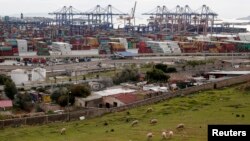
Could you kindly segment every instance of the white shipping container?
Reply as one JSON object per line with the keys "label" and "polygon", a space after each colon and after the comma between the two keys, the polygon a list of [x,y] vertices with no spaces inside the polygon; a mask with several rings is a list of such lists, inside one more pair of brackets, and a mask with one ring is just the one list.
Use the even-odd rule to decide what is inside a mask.
{"label": "white shipping container", "polygon": [[167,53],[169,54],[174,52],[177,53],[181,52],[180,48],[177,42],[171,41],[157,42],[159,41],[147,41],[146,44],[149,45],[147,46],[151,48],[154,53]]}
{"label": "white shipping container", "polygon": [[239,33],[239,37],[241,41],[250,41],[250,33]]}
{"label": "white shipping container", "polygon": [[24,53],[28,52],[28,49],[27,40],[18,40],[20,39],[16,40],[17,42],[18,52],[20,53]]}
{"label": "white shipping container", "polygon": [[61,55],[70,55],[71,53],[71,51],[72,45],[68,44],[69,43],[59,42],[53,42],[52,45],[52,49],[51,47],[53,53],[54,52],[61,52]]}

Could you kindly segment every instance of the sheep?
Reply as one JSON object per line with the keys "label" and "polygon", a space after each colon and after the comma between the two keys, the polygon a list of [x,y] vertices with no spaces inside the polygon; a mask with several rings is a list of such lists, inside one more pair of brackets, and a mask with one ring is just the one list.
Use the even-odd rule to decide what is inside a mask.
{"label": "sheep", "polygon": [[66,130],[66,128],[62,128],[60,132],[61,134],[61,135],[65,134]]}
{"label": "sheep", "polygon": [[169,131],[168,133],[168,137],[171,138],[173,135],[174,134],[173,131]]}
{"label": "sheep", "polygon": [[180,123],[182,124],[178,124],[176,128],[178,130],[183,130],[184,128],[184,124]]}
{"label": "sheep", "polygon": [[167,139],[167,134],[164,130],[162,133],[162,139]]}
{"label": "sheep", "polygon": [[153,135],[153,134],[154,133],[151,132],[147,133],[147,139],[150,140],[152,139]]}
{"label": "sheep", "polygon": [[138,120],[134,120],[131,125],[132,127],[138,124],[139,121]]}
{"label": "sheep", "polygon": [[150,122],[150,124],[154,125],[155,124],[159,121],[156,119],[151,119]]}
{"label": "sheep", "polygon": [[171,138],[173,135],[173,131],[163,131],[162,134],[162,139],[164,139]]}
{"label": "sheep", "polygon": [[149,113],[153,111],[153,109],[151,107],[147,109],[146,113]]}

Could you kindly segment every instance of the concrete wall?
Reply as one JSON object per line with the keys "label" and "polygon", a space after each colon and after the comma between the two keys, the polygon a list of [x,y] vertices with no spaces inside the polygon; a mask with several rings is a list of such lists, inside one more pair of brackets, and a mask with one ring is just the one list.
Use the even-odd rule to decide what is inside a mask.
{"label": "concrete wall", "polygon": [[85,98],[76,98],[75,100],[75,104],[74,105],[78,107],[99,107],[99,104],[102,103],[103,99],[102,101],[102,98],[100,98],[92,100],[85,100]]}
{"label": "concrete wall", "polygon": [[143,100],[130,104],[119,107],[113,108],[106,108],[99,109],[101,108],[96,108],[85,110],[75,112],[71,112],[69,115],[67,113],[63,114],[52,115],[48,115],[33,117],[20,118],[4,120],[0,120],[0,128],[3,128],[9,126],[29,125],[42,124],[59,121],[64,121],[68,120],[68,116],[70,120],[79,120],[79,117],[84,116],[87,118],[97,117],[107,113],[123,111],[137,107],[151,104],[166,100],[177,96],[191,94],[200,91],[214,89],[214,87],[218,88],[222,88],[226,86],[229,86],[250,81],[250,75],[244,75],[237,77],[233,78],[212,83],[204,84],[206,85],[192,87],[181,90],[174,92],[170,92],[161,94],[161,95],[150,98]]}
{"label": "concrete wall", "polygon": [[124,105],[126,105],[114,97],[110,96],[105,96],[107,97],[103,97],[103,104],[104,108],[103,106],[104,109],[106,107],[107,109],[106,104],[107,103],[109,103],[110,107],[114,107],[114,102],[118,103],[117,104],[117,107],[119,107]]}

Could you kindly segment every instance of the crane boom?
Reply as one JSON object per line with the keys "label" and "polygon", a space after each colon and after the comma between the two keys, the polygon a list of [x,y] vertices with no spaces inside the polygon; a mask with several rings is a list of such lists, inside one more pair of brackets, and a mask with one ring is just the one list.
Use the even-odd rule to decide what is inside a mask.
{"label": "crane boom", "polygon": [[132,14],[132,18],[134,18],[136,8],[137,2],[138,1],[136,1],[134,6]]}

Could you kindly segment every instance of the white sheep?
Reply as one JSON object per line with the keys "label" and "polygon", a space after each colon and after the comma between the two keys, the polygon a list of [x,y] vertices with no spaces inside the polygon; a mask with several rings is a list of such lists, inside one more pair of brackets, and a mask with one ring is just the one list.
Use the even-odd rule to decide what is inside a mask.
{"label": "white sheep", "polygon": [[162,134],[162,139],[164,139],[171,138],[173,135],[173,131],[163,131]]}
{"label": "white sheep", "polygon": [[184,124],[180,123],[182,124],[178,124],[176,128],[178,130],[180,130],[184,129],[185,125],[184,127]]}
{"label": "white sheep", "polygon": [[155,124],[159,121],[156,119],[151,119],[150,122],[150,124]]}
{"label": "white sheep", "polygon": [[174,135],[173,131],[169,131],[168,134],[168,138],[172,138],[173,134]]}
{"label": "white sheep", "polygon": [[66,128],[62,128],[60,132],[61,134],[61,135],[65,134],[66,130]]}
{"label": "white sheep", "polygon": [[134,120],[131,124],[132,127],[138,124],[140,122],[138,120]]}
{"label": "white sheep", "polygon": [[147,133],[147,139],[150,140],[152,139],[153,135],[153,134],[154,133],[151,132]]}
{"label": "white sheep", "polygon": [[147,109],[146,113],[152,112],[153,111],[153,107],[152,109],[151,107]]}
{"label": "white sheep", "polygon": [[162,139],[167,139],[167,134],[164,130],[162,133]]}

